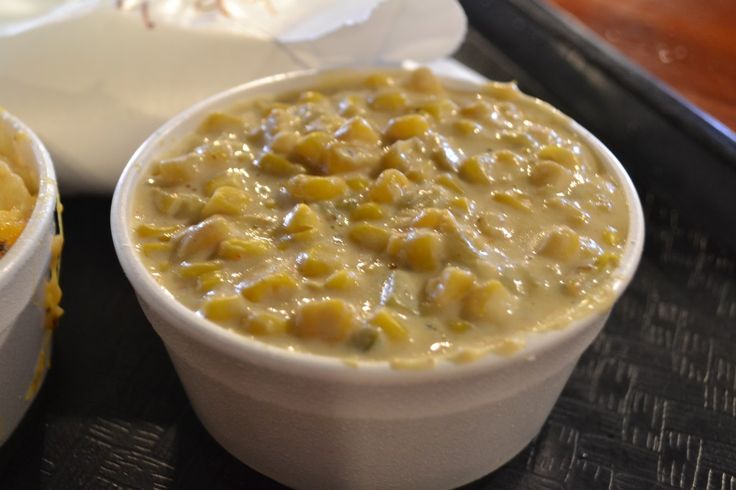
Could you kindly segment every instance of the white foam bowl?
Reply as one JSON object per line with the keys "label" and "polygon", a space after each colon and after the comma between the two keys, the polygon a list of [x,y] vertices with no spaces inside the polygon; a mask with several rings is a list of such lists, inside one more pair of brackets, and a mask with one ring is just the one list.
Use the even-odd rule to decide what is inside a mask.
{"label": "white foam bowl", "polygon": [[[603,326],[611,310],[588,315],[561,330],[529,336],[526,348],[509,358],[491,355],[463,366],[441,361],[430,371],[397,371],[382,363],[364,363],[355,369],[337,359],[287,351],[234,333],[207,320],[182,305],[150,276],[135,250],[130,220],[135,188],[145,176],[150,162],[183,136],[191,134],[207,114],[255,96],[312,88],[325,74],[304,72],[261,79],[223,92],[179,114],[154,133],[131,158],[118,183],[113,200],[111,216],[113,237],[118,257],[151,324],[163,340],[197,415],[214,438],[236,457],[254,469],[289,486],[303,488],[450,488],[472,481],[496,469],[517,454],[536,435],[551,410],[578,359]],[[591,148],[620,183],[629,203],[630,232],[614,286],[617,296],[621,294],[635,272],[643,246],[643,217],[636,191],[620,163],[601,143],[579,125],[560,115]],[[470,82],[444,78],[445,84],[451,88],[471,90],[478,88]]]}
{"label": "white foam bowl", "polygon": [[15,117],[0,109],[0,133],[17,136],[20,142],[20,148],[27,160],[34,163],[39,183],[39,189],[35,206],[28,223],[16,242],[0,261],[0,446],[7,440],[20,421],[35,397],[44,378],[50,354],[50,333],[44,329],[44,318],[45,284],[48,277],[52,238],[55,232],[55,208],[57,200],[57,186],[52,160],[38,137],[25,125]]}

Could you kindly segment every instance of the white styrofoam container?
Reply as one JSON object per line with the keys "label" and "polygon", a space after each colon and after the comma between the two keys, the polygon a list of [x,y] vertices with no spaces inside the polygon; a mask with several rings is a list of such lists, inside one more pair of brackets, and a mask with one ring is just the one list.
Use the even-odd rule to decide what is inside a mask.
{"label": "white styrofoam container", "polygon": [[[325,75],[312,71],[267,78],[237,87],[213,97],[176,116],[156,132],[135,152],[117,184],[111,211],[112,233],[118,257],[150,322],[164,342],[196,412],[215,439],[240,460],[260,472],[287,485],[300,488],[448,488],[467,483],[494,470],[518,453],[538,433],[580,356],[602,328],[611,310],[594,312],[562,329],[528,336],[527,346],[516,355],[505,357],[490,355],[469,364],[440,363],[432,369],[420,371],[395,371],[385,363],[365,363],[350,368],[338,359],[292,352],[241,336],[202,318],[174,299],[147,271],[135,251],[130,221],[134,189],[146,172],[147,164],[180,138],[193,132],[206,113],[224,109],[253,96],[312,88]],[[620,181],[629,205],[630,228],[627,245],[615,278],[614,290],[618,298],[634,274],[641,255],[644,236],[644,220],[636,191],[620,163],[593,135],[560,113],[560,122],[568,125],[590,146],[603,165]],[[445,78],[445,85],[461,90],[478,88],[471,82]]]}
{"label": "white styrofoam container", "polygon": [[46,149],[36,135],[23,123],[6,111],[0,110],[0,133],[14,137],[27,161],[35,163],[39,186],[36,204],[28,223],[17,241],[0,261],[0,446],[4,443],[18,424],[35,397],[45,375],[50,357],[51,332],[44,328],[45,316],[45,284],[48,277],[52,238],[55,232],[55,211],[57,200],[57,185],[52,161]]}

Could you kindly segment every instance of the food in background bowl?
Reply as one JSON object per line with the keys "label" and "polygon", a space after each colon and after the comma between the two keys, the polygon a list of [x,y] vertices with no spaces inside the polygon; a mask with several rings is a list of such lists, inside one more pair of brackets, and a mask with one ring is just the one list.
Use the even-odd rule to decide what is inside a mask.
{"label": "food in background bowl", "polygon": [[134,210],[138,249],[152,274],[181,302],[211,320],[242,333],[285,348],[341,357],[347,360],[391,360],[396,367],[444,356],[465,361],[489,351],[514,350],[523,332],[543,330],[584,314],[589,302],[606,308],[614,297],[608,292],[628,231],[628,208],[620,185],[581,139],[550,108],[522,95],[513,84],[491,83],[475,91],[447,90],[428,69],[406,73],[381,73],[326,82],[313,90],[256,99],[206,117],[199,128],[165,158],[152,164],[148,178],[140,183]]}
{"label": "food in background bowl", "polygon": [[165,343],[197,414],[215,438],[242,461],[279,481],[296,487],[445,488],[464,484],[498,467],[524,447],[540,428],[579,357],[603,325],[614,302],[633,275],[642,250],[643,221],[636,191],[615,157],[587,131],[546,104],[526,96],[508,84],[479,85],[452,79],[437,80],[428,72],[358,70],[286,75],[247,84],[209,99],[178,116],[150,137],[131,159],[118,184],[112,206],[112,230],[117,253],[146,314]]}
{"label": "food in background bowl", "polygon": [[62,239],[55,234],[55,221],[58,199],[54,170],[50,157],[40,141],[31,130],[9,113],[0,110],[0,445],[9,437],[39,390],[50,362],[51,332],[62,312],[59,304],[61,293],[58,282],[58,268]]}

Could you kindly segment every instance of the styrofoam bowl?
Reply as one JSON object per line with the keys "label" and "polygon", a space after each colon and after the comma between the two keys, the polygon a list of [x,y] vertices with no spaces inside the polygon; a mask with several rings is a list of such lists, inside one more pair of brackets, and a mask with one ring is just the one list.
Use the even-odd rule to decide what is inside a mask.
{"label": "styrofoam bowl", "polygon": [[[538,433],[580,356],[602,328],[611,310],[592,313],[559,330],[527,336],[527,346],[516,355],[506,357],[491,355],[461,366],[444,360],[430,370],[396,371],[385,363],[367,362],[351,368],[339,359],[288,351],[240,335],[208,321],[182,305],[149,274],[136,252],[130,220],[135,188],[145,175],[149,163],[180,138],[193,132],[207,113],[228,108],[250,97],[313,88],[326,74],[312,71],[271,77],[233,88],[198,104],[175,117],[157,131],[132,156],[117,185],[111,209],[112,232],[117,254],[147,317],[164,342],[196,413],[213,437],[237,458],[256,470],[287,485],[302,488],[448,488],[464,484],[491,472],[517,454]],[[627,243],[613,287],[618,297],[632,278],[640,258],[643,244],[643,217],[636,191],[618,160],[587,131],[561,114],[559,119],[570,126],[590,147],[620,183],[629,205],[630,229]],[[458,89],[478,89],[472,82],[444,78],[445,85]]]}
{"label": "styrofoam bowl", "polygon": [[45,327],[45,288],[51,254],[51,243],[55,230],[55,209],[57,201],[57,185],[52,161],[47,151],[35,133],[13,115],[0,109],[0,133],[14,136],[27,160],[35,163],[39,186],[35,207],[25,228],[16,242],[0,261],[0,446],[7,440],[20,421],[35,397],[43,381],[50,357],[51,333]]}

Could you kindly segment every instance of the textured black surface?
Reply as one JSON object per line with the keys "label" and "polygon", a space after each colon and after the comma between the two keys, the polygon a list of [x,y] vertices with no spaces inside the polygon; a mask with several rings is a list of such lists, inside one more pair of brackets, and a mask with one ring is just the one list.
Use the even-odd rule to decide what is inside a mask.
{"label": "textured black surface", "polygon": [[[527,1],[478,1],[465,4],[475,28],[457,57],[484,74],[496,78],[516,78],[525,90],[550,100],[591,129],[618,154],[634,178],[644,202],[647,222],[647,242],[641,268],[601,335],[581,359],[542,432],[520,455],[495,473],[467,487],[475,489],[582,489],[697,488],[725,490],[736,489],[736,257],[733,246],[735,208],[725,196],[736,194],[734,164],[718,135],[710,143],[707,130],[696,134],[674,114],[596,61],[590,52],[571,46],[562,26]],[[109,233],[107,196],[66,199],[67,242],[62,280],[67,313],[55,338],[53,366],[42,391],[18,430],[0,451],[0,488],[206,488],[223,489],[279,487],[232,458],[212,440],[194,416],[161,342],[145,320],[115,258]]]}

